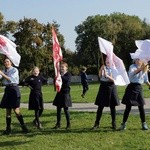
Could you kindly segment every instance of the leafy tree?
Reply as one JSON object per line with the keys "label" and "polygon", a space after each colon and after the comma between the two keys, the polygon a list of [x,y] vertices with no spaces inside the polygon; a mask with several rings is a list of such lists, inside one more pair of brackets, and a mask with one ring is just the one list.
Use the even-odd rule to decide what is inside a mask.
{"label": "leafy tree", "polygon": [[76,31],[78,35],[76,39],[77,55],[77,56],[79,60],[77,64],[78,65],[97,65],[97,68],[99,68],[100,52],[99,53],[98,39],[97,41],[98,36],[102,37],[112,42],[114,46],[114,51],[125,63],[127,67],[128,67],[131,62],[131,59],[129,53],[134,52],[136,49],[135,44],[135,40],[148,38],[150,34],[150,26],[146,22],[141,20],[139,17],[135,16],[131,16],[124,14],[118,13],[114,13],[109,15],[99,15],[91,16],[87,17],[87,19],[77,26],[75,27],[75,31]]}
{"label": "leafy tree", "polygon": [[15,42],[17,46],[17,50],[21,56],[21,62],[19,67],[21,79],[27,76],[30,72],[33,67],[34,66],[38,66],[41,70],[42,73],[47,76],[52,76],[54,73],[53,61],[52,56],[52,34],[51,30],[52,26],[54,26],[57,33],[57,35],[63,54],[65,59],[70,61],[71,63],[70,54],[66,52],[64,45],[65,42],[64,37],[59,31],[59,26],[55,21],[51,23],[43,24],[38,22],[37,19],[25,18],[21,19],[17,22],[13,21],[4,21],[4,17],[1,12],[0,15],[0,34],[6,36],[11,39]]}
{"label": "leafy tree", "polygon": [[[54,69],[53,69],[53,63],[52,63],[52,39],[51,27],[52,27],[52,24],[48,23],[45,25],[45,24],[41,24],[36,19],[28,19],[28,18],[25,18],[23,20],[22,19],[18,22],[17,32],[14,34],[14,37],[15,37],[15,43],[18,45],[18,50],[21,56],[22,56],[22,59],[21,59],[20,70],[23,72],[25,68],[26,70],[31,70],[33,66],[39,66],[41,70],[41,72],[43,72],[43,74],[45,74],[46,76],[50,76],[50,75],[52,71],[50,70],[53,69],[54,72]],[[60,37],[59,42],[62,43],[62,45],[64,44],[64,39],[63,39],[63,36],[58,32],[58,37]],[[59,26],[56,23],[53,23],[53,25],[57,30],[58,31],[57,27]]]}

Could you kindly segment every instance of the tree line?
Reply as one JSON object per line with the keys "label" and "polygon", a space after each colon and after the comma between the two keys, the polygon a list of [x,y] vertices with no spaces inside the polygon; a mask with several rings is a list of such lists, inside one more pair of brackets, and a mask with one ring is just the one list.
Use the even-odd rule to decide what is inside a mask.
{"label": "tree line", "polygon": [[[71,50],[65,47],[65,37],[60,33],[59,29],[60,25],[55,22],[44,24],[37,21],[39,20],[24,17],[18,21],[5,21],[4,17],[2,13],[0,13],[0,34],[6,36],[16,43],[18,52],[21,56],[21,62],[19,67],[20,75],[21,79],[28,75],[33,66],[39,66],[43,75],[50,77],[54,76],[53,62],[52,55],[52,38],[51,27],[54,26],[57,33],[58,39],[60,43],[63,54],[64,60],[68,63],[70,67],[69,69],[73,75],[78,75],[80,71],[80,67],[84,66],[88,67],[87,73],[92,74],[97,74],[101,63],[100,53],[98,43],[98,36],[102,37],[112,42],[114,46],[114,50],[115,54],[123,60],[127,69],[131,62],[130,53],[136,51],[135,40],[145,39],[149,39],[150,35],[150,25],[146,19],[141,20],[138,16],[132,16],[121,13],[113,13],[109,15],[101,15],[89,16],[80,24],[75,27],[75,32],[77,33],[77,37],[75,41],[76,46],[76,50]],[[0,59],[0,64],[2,64],[2,59]]]}

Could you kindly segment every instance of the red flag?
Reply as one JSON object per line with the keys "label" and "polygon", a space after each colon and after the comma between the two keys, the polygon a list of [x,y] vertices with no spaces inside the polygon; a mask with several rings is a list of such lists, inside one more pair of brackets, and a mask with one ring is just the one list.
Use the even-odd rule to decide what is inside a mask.
{"label": "red flag", "polygon": [[61,62],[63,58],[61,48],[59,44],[59,42],[57,38],[56,32],[55,31],[53,26],[52,29],[52,34],[53,48],[53,59],[54,63],[55,75],[55,86],[58,93],[61,89],[62,83],[62,81],[60,73],[60,60]]}

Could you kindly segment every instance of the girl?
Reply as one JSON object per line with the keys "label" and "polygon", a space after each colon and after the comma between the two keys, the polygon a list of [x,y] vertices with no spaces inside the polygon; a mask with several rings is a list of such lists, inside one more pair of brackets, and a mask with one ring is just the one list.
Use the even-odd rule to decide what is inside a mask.
{"label": "girl", "polygon": [[24,122],[22,114],[20,112],[20,100],[21,96],[20,95],[20,91],[18,85],[19,81],[19,77],[17,68],[13,67],[11,62],[10,59],[6,58],[4,60],[4,64],[5,68],[4,71],[0,71],[0,75],[3,80],[2,82],[4,86],[6,86],[2,100],[0,104],[1,109],[2,108],[6,108],[6,131],[5,129],[4,134],[10,134],[11,132],[11,114],[12,108],[14,112],[15,112],[16,116],[20,123],[21,127],[23,131],[24,132],[28,132],[28,130],[25,125]]}
{"label": "girl", "polygon": [[140,116],[142,124],[142,129],[144,130],[148,130],[148,129],[147,125],[145,121],[145,117],[144,104],[145,104],[143,96],[143,92],[141,84],[144,82],[150,87],[150,84],[148,80],[147,69],[147,65],[146,67],[140,59],[135,59],[134,61],[135,63],[130,66],[128,74],[129,74],[129,78],[131,83],[127,86],[125,93],[122,100],[122,103],[126,105],[126,107],[124,113],[123,120],[121,125],[120,130],[122,130],[126,129],[126,123],[132,106],[138,106],[139,112],[140,112]]}
{"label": "girl", "polygon": [[61,109],[63,108],[65,113],[67,124],[66,129],[69,129],[70,127],[70,116],[69,112],[68,107],[71,107],[72,105],[70,93],[70,87],[71,79],[71,75],[68,71],[68,64],[64,62],[62,63],[61,64],[60,69],[62,81],[62,87],[60,91],[61,92],[57,92],[56,96],[53,102],[53,106],[54,104],[57,108],[57,122],[54,128],[55,129],[57,129],[61,127]]}
{"label": "girl", "polygon": [[112,75],[112,71],[110,67],[109,61],[107,59],[105,62],[106,65],[101,67],[99,72],[100,82],[101,82],[99,90],[96,98],[95,105],[99,105],[98,106],[96,117],[96,120],[94,125],[92,129],[96,129],[99,128],[99,124],[102,114],[104,106],[105,107],[110,107],[111,112],[112,124],[112,128],[115,129],[116,129],[116,111],[115,106],[119,105],[120,104],[118,99],[116,85],[114,84],[114,80]]}
{"label": "girl", "polygon": [[38,67],[34,67],[32,70],[32,75],[28,77],[24,80],[24,85],[26,85],[30,87],[31,91],[30,90],[29,103],[29,110],[34,110],[35,112],[35,118],[33,122],[35,126],[36,125],[39,130],[40,128],[41,130],[42,126],[40,122],[39,118],[42,114],[43,110],[43,98],[41,88],[43,83],[47,82],[47,78],[46,80],[43,76],[39,75],[40,71]]}

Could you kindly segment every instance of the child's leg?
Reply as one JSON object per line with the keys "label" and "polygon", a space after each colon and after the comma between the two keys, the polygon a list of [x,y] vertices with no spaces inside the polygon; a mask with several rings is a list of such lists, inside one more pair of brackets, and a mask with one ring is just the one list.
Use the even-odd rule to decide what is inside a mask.
{"label": "child's leg", "polygon": [[39,116],[40,118],[43,112],[43,109],[40,109],[39,112]]}
{"label": "child's leg", "polygon": [[4,134],[10,134],[11,132],[11,109],[6,109],[6,131],[5,129]]}
{"label": "child's leg", "polygon": [[89,88],[88,89],[88,85],[84,85],[86,84],[82,85],[83,87],[83,91],[81,96],[82,96],[83,99],[85,95]]}
{"label": "child's leg", "polygon": [[140,114],[140,116],[142,124],[142,129],[144,130],[148,130],[149,129],[146,122],[145,121],[145,113],[144,106],[138,106]]}
{"label": "child's leg", "polygon": [[84,85],[83,88],[83,95],[85,95],[89,88],[88,89],[88,85]]}
{"label": "child's leg", "polygon": [[128,105],[127,104],[124,112],[123,119],[123,120],[120,127],[120,130],[125,130],[126,128],[126,123],[129,116],[129,114],[131,110],[131,107],[133,106]]}
{"label": "child's leg", "polygon": [[66,129],[70,128],[70,114],[68,108],[69,107],[64,107],[64,110],[66,118],[67,124]]}
{"label": "child's leg", "polygon": [[105,106],[98,106],[97,112],[96,115],[96,120],[94,125],[93,128],[94,129],[99,127],[99,123],[101,118],[104,107]]}
{"label": "child's leg", "polygon": [[39,114],[40,110],[35,110],[35,117],[36,123],[38,128],[42,128],[39,118]]}
{"label": "child's leg", "polygon": [[116,111],[115,106],[111,106],[110,108],[111,112],[112,124],[112,128],[115,129],[116,129]]}
{"label": "child's leg", "polygon": [[82,91],[82,96],[81,94],[82,98],[84,98],[85,90],[86,90],[84,85],[82,85],[83,90]]}
{"label": "child's leg", "polygon": [[60,121],[61,123],[61,107],[57,107],[57,122],[55,127],[53,128],[60,128],[61,124]]}
{"label": "child's leg", "polygon": [[28,132],[28,130],[25,125],[23,117],[21,113],[20,114],[20,109],[18,108],[14,108],[16,109],[13,109],[19,122],[20,122],[21,127],[23,131],[24,132]]}
{"label": "child's leg", "polygon": [[131,108],[133,106],[127,105],[126,106],[124,113],[123,119],[123,123],[127,122],[128,116],[129,118],[129,112],[130,114]]}
{"label": "child's leg", "polygon": [[140,114],[141,121],[142,123],[145,122],[145,114],[144,107],[142,106],[138,106],[138,107]]}

